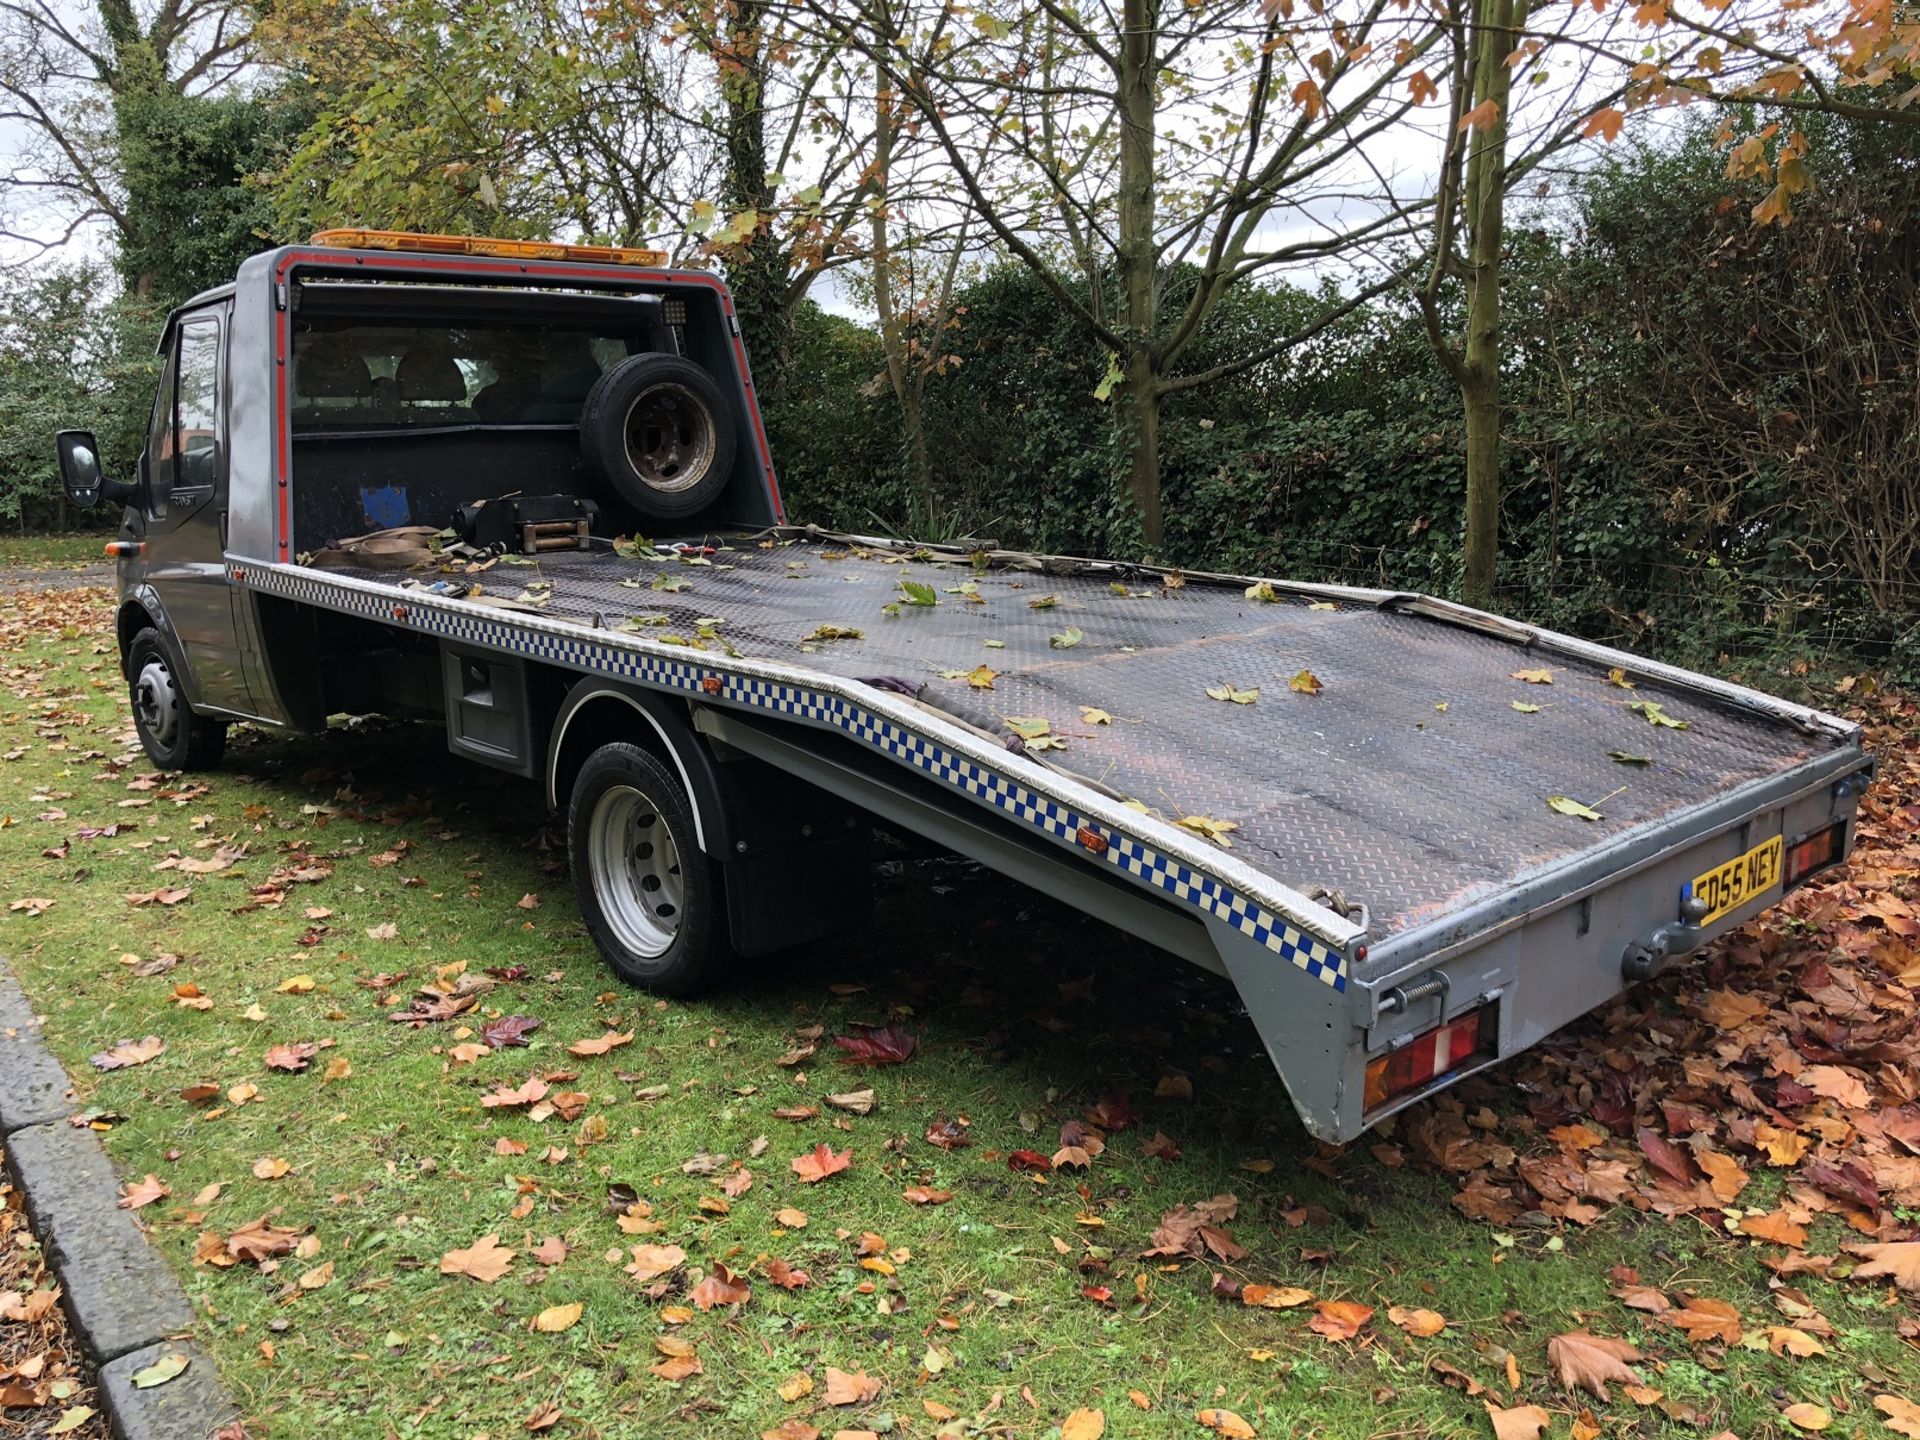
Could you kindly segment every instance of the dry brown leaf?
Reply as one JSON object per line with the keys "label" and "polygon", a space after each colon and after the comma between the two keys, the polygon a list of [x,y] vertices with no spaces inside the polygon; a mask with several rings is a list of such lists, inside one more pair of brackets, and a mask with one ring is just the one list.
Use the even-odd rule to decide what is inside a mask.
{"label": "dry brown leaf", "polygon": [[1498,1407],[1483,1400],[1496,1440],[1538,1440],[1551,1421],[1551,1414],[1539,1405],[1526,1405],[1509,1408]]}
{"label": "dry brown leaf", "polygon": [[1730,1156],[1721,1153],[1702,1149],[1695,1152],[1695,1160],[1707,1175],[1715,1197],[1723,1203],[1731,1203],[1737,1198],[1749,1180],[1749,1174]]}
{"label": "dry brown leaf", "polygon": [[158,1035],[149,1035],[139,1040],[125,1040],[107,1050],[90,1057],[90,1064],[102,1071],[110,1071],[146,1063],[166,1051],[166,1042]]}
{"label": "dry brown leaf", "polygon": [[686,1261],[686,1252],[677,1245],[662,1245],[642,1244],[631,1247],[631,1263],[625,1267],[625,1272],[642,1281],[650,1280],[674,1270]]}
{"label": "dry brown leaf", "polygon": [[1751,1214],[1742,1217],[1738,1226],[1740,1233],[1765,1241],[1798,1249],[1804,1247],[1807,1239],[1807,1230],[1783,1213]]}
{"label": "dry brown leaf", "polygon": [[781,1399],[788,1403],[793,1403],[812,1393],[814,1383],[811,1377],[803,1372],[797,1372],[781,1382],[776,1388]]}
{"label": "dry brown leaf", "polygon": [[824,1397],[828,1404],[838,1406],[863,1404],[875,1398],[880,1392],[882,1382],[867,1375],[864,1371],[848,1372],[829,1366],[825,1368],[826,1386]]}
{"label": "dry brown leaf", "polygon": [[1805,1068],[1795,1079],[1802,1086],[1851,1109],[1865,1109],[1871,1105],[1871,1094],[1853,1071],[1832,1065],[1814,1065]]}
{"label": "dry brown leaf", "polygon": [[606,1054],[613,1049],[630,1044],[634,1038],[634,1032],[622,1032],[607,1031],[599,1036],[575,1042],[567,1047],[568,1053],[581,1057],[592,1057]]}
{"label": "dry brown leaf", "polygon": [[1312,1301],[1314,1297],[1311,1291],[1295,1287],[1278,1287],[1259,1284],[1248,1284],[1240,1289],[1240,1298],[1244,1304],[1262,1308],[1283,1309],[1294,1308]]}
{"label": "dry brown leaf", "polygon": [[1430,1309],[1393,1306],[1387,1311],[1390,1321],[1407,1333],[1419,1337],[1430,1337],[1441,1333],[1449,1323],[1444,1315]]}
{"label": "dry brown leaf", "polygon": [[1611,1382],[1638,1384],[1642,1378],[1625,1363],[1644,1358],[1634,1345],[1620,1339],[1597,1336],[1584,1330],[1557,1335],[1548,1342],[1548,1359],[1559,1375],[1562,1384],[1569,1389],[1585,1389],[1604,1402],[1611,1398],[1605,1386]]}
{"label": "dry brown leaf", "polygon": [[1255,1440],[1257,1433],[1253,1426],[1234,1411],[1221,1408],[1206,1408],[1196,1411],[1195,1418],[1198,1423],[1217,1432],[1228,1440]]}
{"label": "dry brown leaf", "polygon": [[704,1311],[723,1306],[744,1303],[750,1298],[750,1288],[745,1278],[737,1275],[720,1262],[714,1262],[710,1273],[689,1291],[687,1298],[699,1309]]}
{"label": "dry brown leaf", "polygon": [[1832,1413],[1823,1406],[1806,1402],[1797,1402],[1782,1409],[1782,1417],[1795,1427],[1803,1431],[1816,1433],[1827,1429],[1832,1423]]}
{"label": "dry brown leaf", "polygon": [[1374,1312],[1372,1307],[1350,1300],[1330,1300],[1319,1303],[1313,1318],[1309,1323],[1309,1328],[1331,1339],[1341,1340],[1354,1338],[1371,1318]]}
{"label": "dry brown leaf", "polygon": [[1874,1406],[1885,1417],[1881,1423],[1887,1428],[1915,1440],[1920,1440],[1920,1406],[1904,1398],[1890,1394],[1874,1396]]}
{"label": "dry brown leaf", "polygon": [[125,1183],[117,1207],[130,1210],[140,1208],[171,1195],[170,1187],[150,1171],[142,1180]]}
{"label": "dry brown leaf", "polygon": [[530,1323],[530,1328],[537,1333],[560,1333],[572,1327],[583,1316],[584,1306],[580,1301],[548,1307],[537,1314]]}
{"label": "dry brown leaf", "polygon": [[333,1279],[335,1272],[335,1263],[329,1260],[302,1274],[297,1282],[299,1289],[311,1291],[324,1287]]}
{"label": "dry brown leaf", "polygon": [[1070,1413],[1060,1426],[1060,1440],[1102,1440],[1106,1429],[1105,1414],[1101,1409],[1083,1408]]}
{"label": "dry brown leaf", "polygon": [[1847,1247],[1867,1261],[1853,1271],[1853,1278],[1891,1278],[1901,1290],[1920,1291],[1920,1240],[1875,1244],[1866,1244]]}
{"label": "dry brown leaf", "polygon": [[1689,1297],[1684,1308],[1672,1311],[1663,1317],[1667,1323],[1685,1331],[1692,1343],[1699,1344],[1711,1340],[1719,1340],[1729,1344],[1737,1344],[1744,1332],[1738,1308],[1727,1302],[1707,1297]]}
{"label": "dry brown leaf", "polygon": [[835,1153],[828,1144],[821,1143],[813,1151],[795,1158],[790,1163],[790,1167],[803,1184],[817,1183],[834,1174],[849,1169],[851,1162],[851,1149]]}
{"label": "dry brown leaf", "polygon": [[498,1235],[490,1232],[468,1248],[451,1250],[442,1256],[438,1270],[445,1275],[465,1275],[484,1283],[492,1283],[504,1277],[509,1271],[515,1251],[500,1245]]}

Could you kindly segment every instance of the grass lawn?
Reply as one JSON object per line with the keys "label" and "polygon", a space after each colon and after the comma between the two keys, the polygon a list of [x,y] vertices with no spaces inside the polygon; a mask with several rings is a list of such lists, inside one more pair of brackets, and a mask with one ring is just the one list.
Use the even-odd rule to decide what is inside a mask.
{"label": "grass lawn", "polygon": [[64,569],[107,564],[101,547],[113,536],[110,531],[38,536],[0,535],[0,569]]}
{"label": "grass lawn", "polygon": [[[575,917],[560,839],[532,788],[451,760],[433,729],[370,722],[299,740],[238,731],[220,774],[156,778],[132,742],[102,590],[0,595],[11,700],[0,728],[0,901],[51,900],[0,911],[0,941],[128,1181],[154,1174],[170,1193],[138,1210],[203,1314],[202,1331],[259,1435],[305,1438],[828,1434],[1094,1436],[1096,1408],[1109,1436],[1209,1436],[1195,1412],[1230,1410],[1261,1436],[1489,1436],[1492,1405],[1545,1407],[1507,1434],[1778,1436],[1819,1406],[1837,1435],[1888,1436],[1873,1396],[1920,1400],[1915,1300],[1883,1280],[1847,1279],[1847,1243],[1912,1233],[1897,1203],[1864,1220],[1751,1154],[1738,1210],[1659,1204],[1632,1132],[1552,1141],[1560,1116],[1533,1113],[1561,1075],[1632,1074],[1653,1038],[1663,1066],[1731,1065],[1727,1036],[1688,1018],[1706,985],[1756,987],[1792,959],[1791,946],[1753,943],[1643,990],[1566,1041],[1567,1059],[1520,1058],[1395,1128],[1334,1153],[1306,1139],[1229,988],[973,866],[900,856],[883,867],[874,919],[859,934],[754,964],[711,999],[667,1003],[621,987],[603,970]],[[1560,1206],[1453,1203],[1466,1182],[1516,1188],[1514,1153],[1630,1164],[1626,1194],[1574,1222]],[[1549,1365],[1549,1340],[1579,1330],[1632,1343],[1639,1382],[1577,1392]],[[1228,1256],[1143,1258],[1165,1211],[1231,1194]],[[835,1063],[832,1036],[892,1019],[919,1038],[906,1064],[861,1069]],[[393,1021],[417,986],[494,976],[471,1013],[418,1027]],[[1054,1152],[1089,1112],[1106,1121],[1104,1154],[1043,1176],[1009,1169],[1011,1151]],[[301,1235],[290,1253],[236,1264],[225,1238],[262,1216]],[[515,1254],[497,1280],[442,1273],[443,1258],[491,1235]],[[1733,1234],[1738,1214],[1803,1214],[1809,1234],[1798,1248]],[[1731,1307],[1717,1335],[1651,1313],[1650,1291],[1677,1309],[1697,1295]],[[1803,915],[1778,929],[1814,961],[1847,921]],[[483,1025],[513,1014],[539,1020],[525,1048],[486,1049]],[[104,1073],[88,1057],[151,1034],[165,1052]],[[824,1143],[851,1166],[809,1185],[789,1164]],[[685,1261],[650,1279],[627,1273],[636,1246],[679,1248]],[[745,1303],[697,1307],[727,1285],[694,1288],[719,1264],[750,1287]],[[550,1087],[543,1111],[484,1102],[537,1076]],[[1311,1292],[1291,1309],[1245,1304],[1241,1284]],[[1850,1146],[1818,1104],[1797,1115],[1818,1146]],[[1876,1064],[1915,1081],[1911,1031]],[[971,1145],[945,1150],[924,1137],[941,1120],[964,1123]],[[318,1044],[299,1072],[269,1068],[270,1049]],[[871,1114],[836,1110],[826,1095],[874,1089]],[[583,1058],[566,1047],[611,1032],[632,1042]],[[1711,1132],[1720,1150],[1753,1133],[1720,1113]],[[951,1194],[943,1203],[909,1204],[912,1186]],[[811,1279],[787,1290],[777,1260]]]}

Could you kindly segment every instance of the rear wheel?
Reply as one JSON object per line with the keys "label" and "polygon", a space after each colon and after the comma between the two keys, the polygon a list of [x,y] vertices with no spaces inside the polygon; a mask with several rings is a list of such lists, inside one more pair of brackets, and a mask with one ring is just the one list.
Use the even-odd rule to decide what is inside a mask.
{"label": "rear wheel", "polygon": [[600,953],[623,980],[663,994],[682,995],[701,986],[727,954],[719,868],[699,849],[691,805],[677,777],[652,755],[631,743],[610,743],[596,750],[582,766],[573,788],[568,815],[569,856],[581,914]]}
{"label": "rear wheel", "polygon": [[150,627],[137,632],[128,650],[129,694],[137,733],[148,757],[162,770],[191,771],[216,768],[225,750],[227,723],[194,714],[181,690],[173,661],[157,630]]}

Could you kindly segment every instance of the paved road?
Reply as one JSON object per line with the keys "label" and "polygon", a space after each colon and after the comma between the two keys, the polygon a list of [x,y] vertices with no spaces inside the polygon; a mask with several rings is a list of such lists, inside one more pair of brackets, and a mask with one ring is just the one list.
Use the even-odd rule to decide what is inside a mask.
{"label": "paved road", "polygon": [[66,567],[30,567],[24,566],[0,567],[0,592],[17,588],[57,589],[113,585],[114,567],[109,561]]}

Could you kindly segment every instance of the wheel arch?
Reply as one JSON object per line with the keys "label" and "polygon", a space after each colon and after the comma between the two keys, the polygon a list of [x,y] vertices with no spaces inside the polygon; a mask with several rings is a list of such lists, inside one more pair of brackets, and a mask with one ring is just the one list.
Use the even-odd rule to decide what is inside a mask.
{"label": "wheel arch", "polygon": [[142,630],[150,628],[155,631],[168,658],[175,684],[190,706],[197,710],[201,700],[197,682],[185,660],[183,651],[166,610],[150,587],[144,585],[124,598],[116,614],[116,633],[123,680],[131,682],[128,665],[132,642]]}
{"label": "wheel arch", "polygon": [[680,778],[693,813],[696,839],[703,853],[723,858],[727,853],[726,811],[712,753],[678,706],[652,693],[589,677],[575,684],[563,701],[553,721],[545,769],[545,793],[549,807],[561,807],[587,757],[603,744],[620,741],[637,745],[671,768]]}

